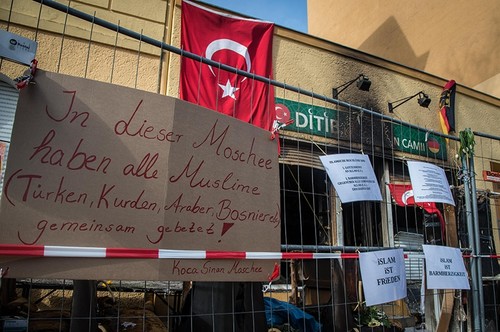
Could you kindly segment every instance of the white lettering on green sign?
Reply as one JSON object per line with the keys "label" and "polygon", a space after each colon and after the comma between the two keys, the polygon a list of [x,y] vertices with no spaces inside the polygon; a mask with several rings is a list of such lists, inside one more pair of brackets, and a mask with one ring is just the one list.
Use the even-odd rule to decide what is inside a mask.
{"label": "white lettering on green sign", "polygon": [[401,124],[392,124],[393,132],[393,145],[395,150],[406,152],[422,156],[444,160],[448,159],[447,158],[445,139],[436,135]]}
{"label": "white lettering on green sign", "polygon": [[322,107],[288,100],[279,98],[275,99],[277,112],[280,109],[280,114],[287,117],[283,119],[277,118],[280,122],[284,123],[288,120],[293,120],[292,124],[286,126],[286,130],[310,134],[318,136],[334,138],[338,137],[338,126],[337,111],[335,110]]}

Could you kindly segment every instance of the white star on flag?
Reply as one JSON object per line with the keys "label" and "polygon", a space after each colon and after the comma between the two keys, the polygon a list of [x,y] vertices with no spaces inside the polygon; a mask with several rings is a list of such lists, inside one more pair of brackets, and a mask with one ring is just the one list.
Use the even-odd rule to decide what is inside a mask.
{"label": "white star on flag", "polygon": [[234,94],[240,88],[238,88],[231,86],[229,79],[228,79],[226,84],[225,85],[221,84],[218,84],[221,89],[223,90],[223,96],[222,94],[221,98],[224,98],[228,96],[236,100],[236,98]]}

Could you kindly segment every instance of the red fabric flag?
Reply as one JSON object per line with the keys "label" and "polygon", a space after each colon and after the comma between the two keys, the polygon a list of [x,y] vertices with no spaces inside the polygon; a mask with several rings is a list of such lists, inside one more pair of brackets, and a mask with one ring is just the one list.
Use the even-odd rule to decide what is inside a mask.
{"label": "red fabric flag", "polygon": [[455,100],[456,82],[453,80],[449,80],[443,88],[441,95],[439,104],[440,108],[439,114],[442,131],[446,134],[448,134],[455,131]]}
{"label": "red fabric flag", "polygon": [[270,283],[275,280],[277,280],[280,276],[280,265],[277,263],[275,263],[274,269],[272,273],[268,278],[268,279]]}
{"label": "red fabric flag", "polygon": [[[181,47],[187,51],[226,65],[264,77],[271,78],[272,70],[272,41],[274,24],[260,21],[242,18],[213,11],[188,1],[182,1]],[[241,120],[271,131],[275,119],[274,88],[268,84],[238,75],[182,56],[181,64],[180,87],[180,98],[237,118]]]}
{"label": "red fabric flag", "polygon": [[403,207],[408,206],[412,206],[416,205],[422,207],[427,213],[436,214],[440,220],[441,228],[444,235],[445,229],[445,222],[440,210],[439,210],[434,202],[421,202],[415,203],[414,198],[412,187],[410,184],[388,184],[391,194],[393,198],[397,205]]}

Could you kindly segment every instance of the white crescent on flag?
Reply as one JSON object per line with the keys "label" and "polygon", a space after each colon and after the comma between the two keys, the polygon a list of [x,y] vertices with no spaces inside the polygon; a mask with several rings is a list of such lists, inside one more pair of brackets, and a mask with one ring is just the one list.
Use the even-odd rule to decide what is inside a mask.
{"label": "white crescent on flag", "polygon": [[405,205],[408,205],[407,201],[409,198],[414,196],[413,190],[409,190],[405,192],[404,192],[402,196],[401,197],[402,200]]}
{"label": "white crescent on flag", "polygon": [[[205,57],[211,60],[213,55],[218,51],[227,49],[236,53],[244,58],[246,63],[246,71],[249,72],[251,71],[251,60],[249,52],[247,47],[233,40],[229,39],[218,39],[211,42],[207,47],[205,53]],[[212,66],[208,66],[213,75],[215,76]]]}

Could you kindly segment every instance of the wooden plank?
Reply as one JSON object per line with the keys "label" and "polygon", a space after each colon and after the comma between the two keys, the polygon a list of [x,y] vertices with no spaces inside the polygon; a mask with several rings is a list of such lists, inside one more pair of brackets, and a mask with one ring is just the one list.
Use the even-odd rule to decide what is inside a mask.
{"label": "wooden plank", "polygon": [[451,247],[459,247],[458,242],[457,231],[457,227],[455,211],[454,207],[450,205],[444,204],[444,216],[446,223],[446,244]]}
{"label": "wooden plank", "polygon": [[454,298],[454,294],[455,290],[445,290],[442,298],[441,309],[441,314],[437,326],[436,332],[447,332],[449,327],[453,311]]}

